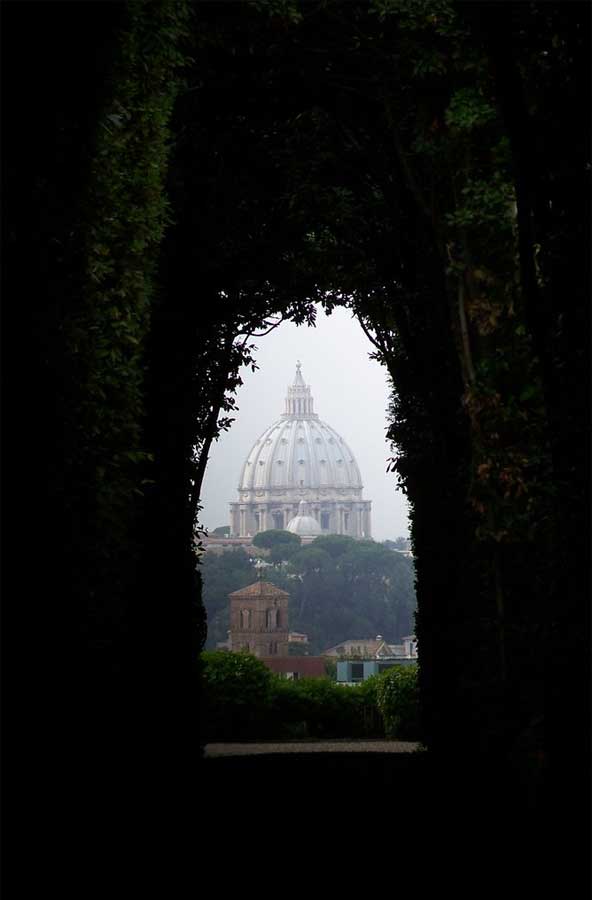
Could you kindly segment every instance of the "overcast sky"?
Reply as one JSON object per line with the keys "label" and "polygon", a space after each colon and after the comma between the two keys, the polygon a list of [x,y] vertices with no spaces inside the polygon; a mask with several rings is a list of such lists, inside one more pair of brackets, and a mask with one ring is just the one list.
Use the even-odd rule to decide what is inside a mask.
{"label": "overcast sky", "polygon": [[386,473],[387,460],[392,454],[385,439],[386,414],[389,398],[386,370],[368,356],[373,348],[357,322],[346,309],[338,308],[328,317],[320,309],[315,328],[284,323],[265,337],[253,340],[259,348],[256,357],[259,368],[255,373],[243,368],[241,374],[244,383],[237,396],[239,410],[230,431],[222,434],[218,442],[213,444],[203,486],[201,523],[211,531],[216,527],[229,524],[229,502],[238,499],[237,490],[241,467],[255,442],[266,428],[278,419],[283,412],[287,387],[294,379],[296,360],[301,360],[303,379],[311,387],[315,413],[341,435],[352,450],[360,468],[364,487],[363,498],[372,501],[372,531],[374,539],[380,541],[408,534],[408,505],[405,497],[397,488],[395,475]]}

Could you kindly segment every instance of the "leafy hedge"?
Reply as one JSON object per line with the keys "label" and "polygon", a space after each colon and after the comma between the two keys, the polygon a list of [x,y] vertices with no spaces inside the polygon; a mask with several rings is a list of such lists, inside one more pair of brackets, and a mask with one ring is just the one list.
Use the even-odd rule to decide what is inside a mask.
{"label": "leafy hedge", "polygon": [[384,722],[385,733],[387,737],[398,737],[403,739],[416,740],[420,734],[419,715],[419,694],[416,664],[408,666],[395,666],[378,678],[375,688],[376,704]]}
{"label": "leafy hedge", "polygon": [[382,675],[374,676],[356,687],[340,685],[327,678],[306,678],[295,681],[287,681],[276,676],[259,660],[247,653],[203,652],[202,657],[204,668],[204,701],[202,705],[202,735],[204,741],[313,738],[379,738],[383,736],[418,739],[418,696],[415,666],[397,668]]}
{"label": "leafy hedge", "polygon": [[202,734],[206,740],[245,739],[262,736],[267,730],[270,710],[272,703],[272,685],[274,676],[268,668],[255,657],[248,653],[204,652],[202,656],[203,670],[203,688],[201,700]]}

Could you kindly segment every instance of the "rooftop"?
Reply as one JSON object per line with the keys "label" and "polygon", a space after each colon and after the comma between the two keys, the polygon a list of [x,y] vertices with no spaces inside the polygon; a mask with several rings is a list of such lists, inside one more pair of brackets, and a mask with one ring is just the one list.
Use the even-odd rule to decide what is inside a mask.
{"label": "rooftop", "polygon": [[276,596],[279,594],[288,597],[289,594],[273,584],[265,581],[257,581],[257,582],[229,594],[229,597],[246,597],[269,596]]}

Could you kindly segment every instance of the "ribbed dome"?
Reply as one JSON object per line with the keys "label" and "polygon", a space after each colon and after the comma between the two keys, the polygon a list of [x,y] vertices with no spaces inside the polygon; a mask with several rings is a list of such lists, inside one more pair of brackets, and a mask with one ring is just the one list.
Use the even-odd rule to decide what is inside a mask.
{"label": "ribbed dome", "polygon": [[360,472],[352,452],[342,437],[313,412],[313,400],[310,394],[310,389],[303,381],[298,362],[294,383],[288,389],[285,413],[260,436],[249,454],[241,472],[239,490],[349,488],[361,490],[362,484]]}

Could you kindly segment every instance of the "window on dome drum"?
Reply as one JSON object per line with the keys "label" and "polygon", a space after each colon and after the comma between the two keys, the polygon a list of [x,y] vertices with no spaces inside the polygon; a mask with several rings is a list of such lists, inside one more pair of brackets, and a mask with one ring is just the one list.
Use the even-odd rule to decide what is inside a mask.
{"label": "window on dome drum", "polygon": [[330,514],[325,512],[321,514],[321,528],[325,530],[328,530],[330,526]]}
{"label": "window on dome drum", "polygon": [[274,529],[283,529],[284,525],[282,513],[277,512],[272,514],[274,525]]}

